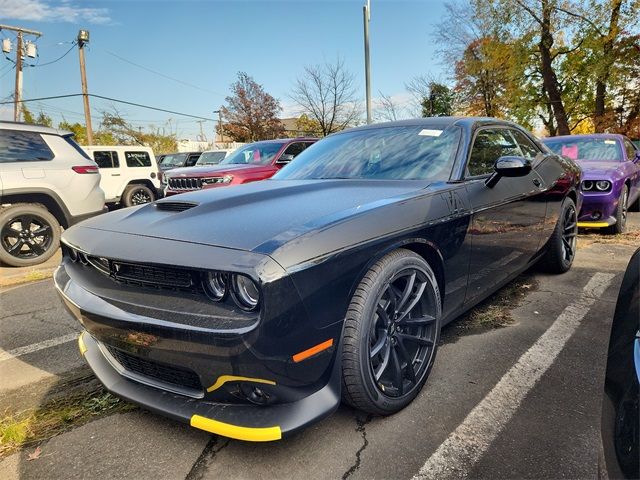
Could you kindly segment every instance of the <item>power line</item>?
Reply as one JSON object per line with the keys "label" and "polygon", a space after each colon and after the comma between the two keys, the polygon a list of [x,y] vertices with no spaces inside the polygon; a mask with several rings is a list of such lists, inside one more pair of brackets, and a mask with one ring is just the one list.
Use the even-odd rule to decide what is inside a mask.
{"label": "power line", "polygon": [[40,67],[53,64],[63,59],[67,55],[75,48],[77,42],[73,42],[72,46],[61,56],[55,60],[41,64],[40,63],[36,64],[27,64],[27,66],[32,67]]}
{"label": "power line", "polygon": [[157,71],[131,61],[116,54],[107,50],[102,50],[107,54],[116,58],[124,62],[149,72],[184,85],[193,88],[212,94],[224,96],[224,94],[200,87]]}
{"label": "power line", "polygon": [[[172,114],[187,117],[208,121],[213,121],[212,118],[203,117],[170,110],[137,103],[94,94],[87,94],[88,96],[101,99],[138,107]],[[81,94],[68,94],[66,95],[61,95],[28,99],[21,99],[18,103],[24,103],[38,101],[84,96]],[[0,102],[0,105],[15,103],[15,100],[10,102]]]}

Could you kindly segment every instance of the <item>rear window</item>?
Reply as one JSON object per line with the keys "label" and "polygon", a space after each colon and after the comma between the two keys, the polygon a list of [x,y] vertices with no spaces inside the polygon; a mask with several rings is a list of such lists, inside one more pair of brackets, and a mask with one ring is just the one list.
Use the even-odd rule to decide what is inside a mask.
{"label": "rear window", "polygon": [[596,161],[621,161],[623,157],[621,148],[617,140],[610,138],[570,138],[545,139],[544,142],[554,153],[568,157],[573,160]]}
{"label": "rear window", "polygon": [[53,159],[54,155],[40,134],[35,132],[0,130],[0,163],[19,162],[48,161]]}
{"label": "rear window", "polygon": [[97,164],[99,168],[119,168],[119,160],[118,155],[116,151],[94,151],[93,154],[94,159]]}
{"label": "rear window", "polygon": [[151,160],[149,154],[146,152],[125,152],[126,163],[128,167],[151,167]]}

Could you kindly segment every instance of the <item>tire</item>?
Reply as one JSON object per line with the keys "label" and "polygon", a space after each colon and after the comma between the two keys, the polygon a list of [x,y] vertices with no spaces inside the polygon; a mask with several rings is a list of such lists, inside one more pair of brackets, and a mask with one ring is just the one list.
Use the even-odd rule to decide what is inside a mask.
{"label": "tire", "polygon": [[626,232],[626,225],[628,206],[628,187],[624,184],[622,191],[618,200],[618,206],[616,210],[615,219],[616,217],[616,223],[607,228],[607,233],[614,234],[620,234]]}
{"label": "tire", "polygon": [[59,247],[61,231],[60,225],[55,217],[45,208],[36,204],[17,204],[0,211],[0,262],[13,267],[25,267],[39,264],[51,258]]}
{"label": "tire", "polygon": [[425,383],[435,359],[439,337],[442,312],[440,292],[433,270],[422,257],[409,250],[399,249],[385,256],[370,268],[355,291],[345,318],[342,343],[342,390],[343,400],[350,405],[367,413],[378,415],[389,415],[397,412],[413,401]]}
{"label": "tire", "polygon": [[122,196],[122,204],[126,207],[136,206],[152,202],[155,200],[155,193],[145,185],[137,184],[127,186]]}
{"label": "tire", "polygon": [[543,269],[551,273],[561,274],[566,272],[570,269],[574,259],[576,251],[577,223],[577,213],[575,204],[571,198],[567,197],[563,202],[561,208],[560,215],[553,232],[547,244],[545,253],[540,264]]}
{"label": "tire", "polygon": [[638,442],[639,418],[638,383],[634,378],[634,383],[626,390],[621,399],[616,410],[616,414],[614,432],[614,446],[618,462],[622,470],[628,478],[638,478],[639,460],[640,446]]}

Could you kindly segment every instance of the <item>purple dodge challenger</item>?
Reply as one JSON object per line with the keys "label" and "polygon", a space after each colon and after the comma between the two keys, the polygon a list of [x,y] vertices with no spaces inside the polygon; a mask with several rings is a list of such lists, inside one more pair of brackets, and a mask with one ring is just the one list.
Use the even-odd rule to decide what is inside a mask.
{"label": "purple dodge challenger", "polygon": [[563,155],[577,161],[583,171],[583,178],[581,186],[583,201],[578,220],[578,227],[606,229],[608,233],[623,233],[626,227],[627,211],[632,209],[637,211],[640,203],[640,152],[629,139],[622,135],[614,134],[589,134],[552,137],[542,140],[554,153]]}

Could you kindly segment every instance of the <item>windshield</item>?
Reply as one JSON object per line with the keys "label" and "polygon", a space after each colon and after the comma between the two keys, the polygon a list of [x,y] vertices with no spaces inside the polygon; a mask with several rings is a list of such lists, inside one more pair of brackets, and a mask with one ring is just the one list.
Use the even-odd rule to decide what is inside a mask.
{"label": "windshield", "polygon": [[182,166],[184,163],[186,158],[186,154],[169,154],[162,159],[160,163],[163,166],[174,166],[172,167]]}
{"label": "windshield", "polygon": [[558,139],[545,139],[544,142],[554,153],[568,157],[574,160],[597,161],[620,161],[623,157],[622,152],[618,143],[615,139],[597,138],[560,138]]}
{"label": "windshield", "polygon": [[265,165],[270,164],[276,155],[285,144],[282,142],[258,142],[246,146],[237,150],[220,162],[221,165],[234,164],[242,164]]}
{"label": "windshield", "polygon": [[206,165],[217,164],[221,162],[226,156],[226,152],[222,151],[215,151],[211,152],[203,152],[196,162],[196,165]]}
{"label": "windshield", "polygon": [[282,169],[274,178],[279,179],[322,179],[326,178],[355,179],[444,180],[449,178],[460,138],[460,130],[456,128],[445,130],[437,130],[414,127],[392,127],[354,131],[331,136],[313,145],[300,154],[293,162]]}

